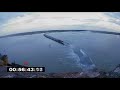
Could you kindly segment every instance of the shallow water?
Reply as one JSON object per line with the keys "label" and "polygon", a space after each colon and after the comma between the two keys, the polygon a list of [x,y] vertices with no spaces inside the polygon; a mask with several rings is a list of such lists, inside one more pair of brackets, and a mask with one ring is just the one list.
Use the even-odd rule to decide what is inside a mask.
{"label": "shallow water", "polygon": [[[9,56],[10,62],[14,62],[15,61],[17,63],[22,64],[26,61],[28,62],[30,66],[43,66],[46,68],[46,72],[64,72],[81,71],[80,67],[78,67],[78,63],[74,57],[75,56],[71,54],[71,50],[43,36],[43,34],[33,34],[35,35],[20,36],[5,38],[1,38],[0,41],[0,51],[2,54],[6,54]],[[73,45],[76,51],[81,49],[84,50],[93,61],[97,68],[107,71],[112,70],[116,65],[120,64],[120,54],[119,56],[120,50],[120,38],[118,35],[104,34],[95,33],[89,32],[60,32],[56,33],[49,33],[49,35],[50,35],[57,38],[67,42]]]}

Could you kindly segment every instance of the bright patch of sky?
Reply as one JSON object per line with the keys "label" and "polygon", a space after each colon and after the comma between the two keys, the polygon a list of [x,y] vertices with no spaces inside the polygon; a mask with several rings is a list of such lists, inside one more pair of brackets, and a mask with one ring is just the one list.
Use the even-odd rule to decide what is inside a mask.
{"label": "bright patch of sky", "polygon": [[12,34],[16,33],[27,32],[35,31],[52,30],[57,30],[55,29],[62,30],[76,29],[89,30],[105,30],[109,31],[120,32],[120,13],[118,12],[83,12],[0,12],[0,36]]}

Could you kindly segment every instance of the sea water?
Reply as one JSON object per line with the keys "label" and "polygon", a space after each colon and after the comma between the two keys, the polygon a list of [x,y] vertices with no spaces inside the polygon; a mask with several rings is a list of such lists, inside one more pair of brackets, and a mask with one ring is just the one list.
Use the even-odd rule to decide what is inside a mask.
{"label": "sea water", "polygon": [[[54,32],[48,34],[58,39],[62,40],[71,44],[72,45],[72,49],[55,42],[43,36],[45,35],[41,34],[37,34],[22,36],[18,36],[5,38],[1,38],[0,41],[0,52],[3,54],[7,54],[10,62],[14,62],[14,61],[19,64],[24,64],[24,62],[28,62],[29,66],[42,66],[46,68],[46,72],[73,72],[81,71],[81,67],[79,67],[80,62],[77,55],[79,51],[84,50],[85,52],[89,57],[98,69],[109,71],[113,69],[116,65],[120,64],[120,54],[119,56],[120,50],[120,37],[117,35],[106,34],[87,32]],[[73,51],[74,48],[74,53]]]}

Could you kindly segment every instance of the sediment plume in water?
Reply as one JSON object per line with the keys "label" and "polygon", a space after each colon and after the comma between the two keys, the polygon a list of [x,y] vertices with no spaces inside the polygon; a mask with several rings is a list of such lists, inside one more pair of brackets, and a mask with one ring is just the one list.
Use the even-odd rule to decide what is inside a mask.
{"label": "sediment plume in water", "polygon": [[67,49],[68,47],[69,52],[69,56],[74,59],[78,67],[81,67],[79,68],[83,69],[81,70],[86,72],[91,71],[96,68],[96,67],[91,58],[85,53],[83,49],[79,49],[79,51],[75,51],[75,47],[71,44],[69,44],[69,43],[62,40],[58,39],[46,34],[44,34],[45,37],[58,43],[64,45],[62,46],[66,46]]}

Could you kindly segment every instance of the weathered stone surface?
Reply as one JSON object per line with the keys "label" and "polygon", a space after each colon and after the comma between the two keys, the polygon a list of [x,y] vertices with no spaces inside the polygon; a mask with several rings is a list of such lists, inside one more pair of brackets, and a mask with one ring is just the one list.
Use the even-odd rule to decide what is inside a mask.
{"label": "weathered stone surface", "polygon": [[115,69],[109,72],[99,71],[98,70],[85,72],[75,72],[61,73],[48,73],[34,72],[7,72],[7,67],[2,67],[4,66],[0,67],[0,78],[120,78],[120,65],[118,65]]}

